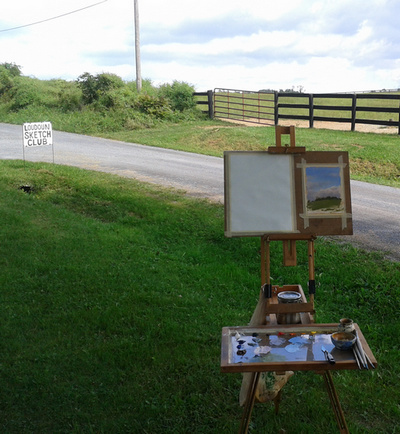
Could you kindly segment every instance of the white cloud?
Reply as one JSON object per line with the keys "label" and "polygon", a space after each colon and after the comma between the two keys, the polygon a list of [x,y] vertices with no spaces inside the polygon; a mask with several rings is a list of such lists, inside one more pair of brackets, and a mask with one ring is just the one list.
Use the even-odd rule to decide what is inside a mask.
{"label": "white cloud", "polygon": [[[241,0],[168,0],[139,0],[142,72],[144,78],[150,78],[155,84],[180,80],[194,84],[199,91],[219,87],[255,90],[266,88],[284,89],[302,85],[307,92],[352,91],[400,87],[400,31],[397,21],[398,9],[397,0],[369,0],[367,8],[364,0],[338,0],[331,2],[312,0],[282,0],[274,2],[255,0],[245,3]],[[75,79],[83,73],[113,72],[128,80],[135,80],[133,0],[109,0],[93,7],[44,23],[7,32],[0,32],[0,62],[14,62],[21,66],[23,73],[45,79],[50,78]],[[69,0],[68,4],[48,0],[15,0],[2,6],[0,30],[53,17],[95,4],[102,0]]]}
{"label": "white cloud", "polygon": [[307,198],[309,201],[313,201],[317,199],[317,198],[334,197],[341,198],[340,187],[332,187],[324,189],[317,188],[319,187],[315,185],[315,189],[308,189],[307,192]]}

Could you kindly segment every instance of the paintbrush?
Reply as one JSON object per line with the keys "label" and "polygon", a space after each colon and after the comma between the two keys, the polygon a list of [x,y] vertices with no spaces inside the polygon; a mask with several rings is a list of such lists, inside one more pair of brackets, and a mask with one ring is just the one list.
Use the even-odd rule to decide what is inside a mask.
{"label": "paintbrush", "polygon": [[375,367],[366,353],[364,353],[366,358],[368,362],[371,366],[374,370],[375,368]]}
{"label": "paintbrush", "polygon": [[365,353],[359,338],[357,330],[355,330],[356,341],[355,344],[360,354],[360,356],[362,363],[366,369],[368,369],[368,365],[365,357]]}
{"label": "paintbrush", "polygon": [[358,366],[359,369],[361,369],[360,363],[359,361],[355,347],[353,345],[353,351],[354,357]]}
{"label": "paintbrush", "polygon": [[353,347],[357,356],[359,362],[362,368],[367,369],[368,369],[366,363],[363,362],[363,359],[359,349],[357,346],[355,346]]}

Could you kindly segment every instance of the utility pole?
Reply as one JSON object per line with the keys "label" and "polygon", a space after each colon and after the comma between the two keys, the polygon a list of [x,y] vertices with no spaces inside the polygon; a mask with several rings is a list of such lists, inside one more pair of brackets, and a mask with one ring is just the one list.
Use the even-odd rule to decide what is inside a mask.
{"label": "utility pole", "polygon": [[140,42],[139,19],[139,13],[138,0],[134,0],[134,14],[135,36],[135,51],[136,73],[136,83],[137,91],[140,92],[142,88],[141,68],[140,49]]}

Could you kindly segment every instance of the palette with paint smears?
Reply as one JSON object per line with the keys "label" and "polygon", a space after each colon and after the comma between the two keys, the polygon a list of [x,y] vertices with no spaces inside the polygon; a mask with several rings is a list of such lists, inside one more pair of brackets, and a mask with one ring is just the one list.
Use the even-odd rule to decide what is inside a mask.
{"label": "palette with paint smears", "polygon": [[[252,327],[226,327],[222,329],[221,372],[245,372],[295,370],[324,370],[357,369],[358,367],[352,351],[341,351],[336,349],[332,343],[331,334],[337,331],[337,324],[317,324],[303,325],[297,325]],[[323,345],[330,352],[335,359],[335,366],[328,363],[322,350]],[[373,356],[357,324],[360,341],[362,340],[364,348]]]}

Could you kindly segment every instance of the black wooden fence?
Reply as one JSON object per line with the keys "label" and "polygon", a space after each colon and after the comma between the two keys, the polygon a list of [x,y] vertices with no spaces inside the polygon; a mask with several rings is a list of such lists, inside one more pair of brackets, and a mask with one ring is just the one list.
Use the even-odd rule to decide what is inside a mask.
{"label": "black wooden fence", "polygon": [[196,98],[196,103],[199,105],[207,105],[208,107],[208,115],[211,119],[214,118],[214,110],[213,97],[214,93],[211,89],[206,92],[195,92],[194,95]]}
{"label": "black wooden fence", "polygon": [[350,123],[351,132],[355,130],[356,124],[366,124],[397,127],[400,136],[400,93],[373,92],[369,93],[338,93],[334,94],[326,93],[312,94],[277,92],[273,93],[236,90],[218,88],[213,91],[195,93],[198,104],[207,104],[210,118],[216,117],[270,125],[278,125],[280,119],[305,120],[309,122],[309,127],[313,129],[315,121]]}

